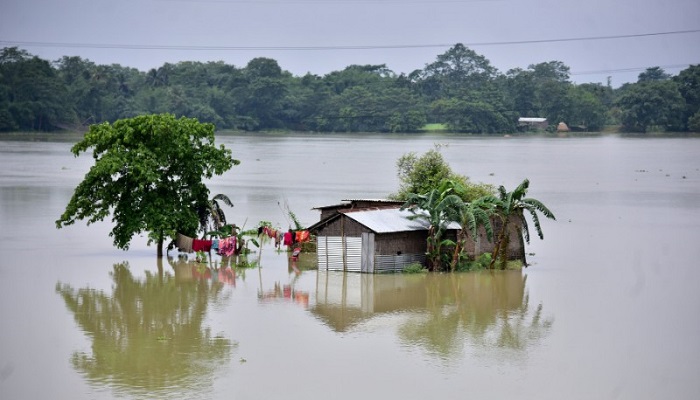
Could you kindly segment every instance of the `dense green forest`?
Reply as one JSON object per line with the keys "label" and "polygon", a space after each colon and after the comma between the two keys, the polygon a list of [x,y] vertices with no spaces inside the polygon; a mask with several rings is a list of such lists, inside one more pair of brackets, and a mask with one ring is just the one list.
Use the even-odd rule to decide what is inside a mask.
{"label": "dense green forest", "polygon": [[416,132],[429,123],[443,124],[449,131],[482,134],[517,132],[519,117],[544,117],[550,121],[550,129],[563,120],[574,130],[598,131],[611,124],[626,132],[668,131],[700,131],[700,65],[693,65],[673,77],[658,67],[650,67],[639,75],[638,81],[615,88],[597,83],[576,84],[570,81],[569,67],[558,61],[545,62],[501,73],[483,56],[458,43],[422,69],[398,75],[383,65],[352,65],[324,76],[310,74],[295,76],[283,70],[273,58],[254,58],[243,69],[220,62],[178,62],[144,72],[117,64],[98,65],[86,59],[65,56],[53,62],[42,59],[16,47],[3,48],[0,54],[0,131],[47,131],[84,129],[87,125],[150,113],[170,113],[212,123],[219,129],[252,131],[281,130],[334,132]]}

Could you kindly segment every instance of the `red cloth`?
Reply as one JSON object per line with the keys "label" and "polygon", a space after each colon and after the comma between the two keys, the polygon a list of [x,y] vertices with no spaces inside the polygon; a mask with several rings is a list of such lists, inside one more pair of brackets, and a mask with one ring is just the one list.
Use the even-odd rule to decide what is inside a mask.
{"label": "red cloth", "polygon": [[209,252],[211,249],[212,244],[212,240],[205,240],[193,239],[192,246],[192,250],[196,252],[198,251]]}
{"label": "red cloth", "polygon": [[283,244],[287,246],[291,246],[293,244],[292,233],[290,232],[285,232],[283,238]]}

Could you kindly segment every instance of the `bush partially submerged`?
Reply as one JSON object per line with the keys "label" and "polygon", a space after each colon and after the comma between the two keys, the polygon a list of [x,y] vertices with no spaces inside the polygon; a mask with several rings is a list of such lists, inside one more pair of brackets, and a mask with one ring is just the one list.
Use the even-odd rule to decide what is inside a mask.
{"label": "bush partially submerged", "polygon": [[464,260],[457,265],[457,271],[463,272],[470,271],[477,271],[488,268],[492,260],[492,253],[483,253],[474,260]]}
{"label": "bush partially submerged", "polygon": [[428,272],[427,268],[425,268],[422,264],[418,262],[415,262],[408,265],[403,269],[403,273],[413,274],[418,273],[424,273]]}

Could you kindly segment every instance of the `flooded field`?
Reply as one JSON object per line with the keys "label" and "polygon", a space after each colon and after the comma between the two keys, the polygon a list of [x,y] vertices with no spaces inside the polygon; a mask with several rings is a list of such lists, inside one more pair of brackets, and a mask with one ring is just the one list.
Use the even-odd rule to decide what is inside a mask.
{"label": "flooded field", "polygon": [[57,231],[54,224],[92,161],[88,154],[75,159],[66,140],[30,141],[0,138],[0,399],[66,398],[81,399],[139,398],[228,399],[402,398],[566,399],[695,399],[700,397],[700,312],[700,267],[700,139],[685,138],[652,139],[611,136],[583,138],[470,138],[428,135],[289,135],[220,135],[216,140],[230,148],[242,164],[208,183],[213,193],[228,194],[235,206],[225,211],[229,220],[251,228],[263,220],[285,229],[290,225],[283,208],[287,205],[306,226],[319,220],[318,207],[353,198],[383,198],[398,189],[395,162],[406,151],[425,152],[437,144],[454,171],[476,180],[512,189],[526,177],[531,181],[529,195],[544,202],[557,216],[557,221],[542,220],[545,241],[535,237],[527,249],[532,266],[521,271],[414,275],[365,275],[315,271],[313,254],[306,254],[295,264],[268,242],[252,257],[261,268],[231,269],[217,256],[207,265],[184,262],[174,252],[159,262],[143,237],[134,239],[129,252],[113,249],[109,221],[86,226],[83,222]]}

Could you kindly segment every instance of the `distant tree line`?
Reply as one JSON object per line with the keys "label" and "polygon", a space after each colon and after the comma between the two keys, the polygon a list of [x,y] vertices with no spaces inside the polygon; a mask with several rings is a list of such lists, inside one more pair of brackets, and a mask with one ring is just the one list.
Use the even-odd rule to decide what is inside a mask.
{"label": "distant tree line", "polygon": [[297,77],[282,69],[274,59],[254,58],[243,69],[220,62],[178,62],[144,72],[117,64],[99,65],[79,57],[66,57],[50,62],[15,47],[4,48],[0,54],[0,131],[51,131],[63,129],[81,129],[91,124],[156,113],[168,113],[214,124],[219,129],[254,131],[277,130],[336,132],[416,132],[429,123],[441,123],[450,131],[481,134],[514,132],[518,130],[518,117],[544,117],[554,126],[562,120],[574,129],[597,131],[608,125],[619,125],[622,130],[631,132],[662,131],[700,131],[700,65],[691,66],[672,77],[659,67],[649,68],[639,75],[638,81],[616,89],[597,83],[575,84],[570,81],[569,67],[558,61],[545,62],[500,73],[486,58],[461,44],[456,44],[430,64],[409,74],[396,74],[383,65],[351,65],[323,76],[309,74]]}

